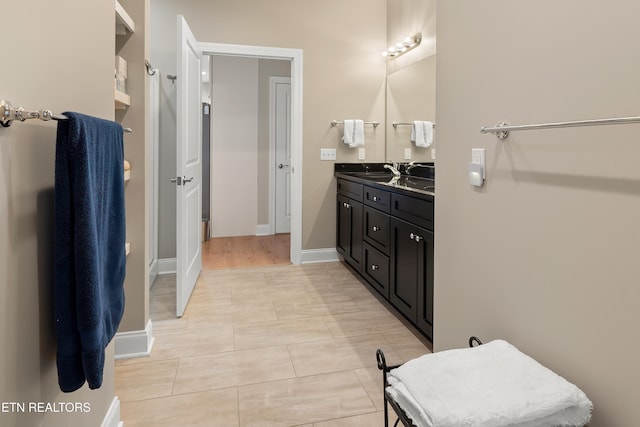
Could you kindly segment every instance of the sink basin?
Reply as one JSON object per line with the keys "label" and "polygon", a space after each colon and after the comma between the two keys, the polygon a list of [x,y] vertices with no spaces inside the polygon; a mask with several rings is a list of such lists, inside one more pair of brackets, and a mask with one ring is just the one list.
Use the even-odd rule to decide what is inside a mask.
{"label": "sink basin", "polygon": [[435,193],[435,180],[431,179],[408,176],[403,176],[396,178],[382,184],[394,187],[405,188],[411,190],[417,191],[422,193],[433,194]]}
{"label": "sink basin", "polygon": [[394,176],[390,173],[381,172],[355,172],[345,173],[345,174],[360,178],[377,182],[381,182],[390,181]]}

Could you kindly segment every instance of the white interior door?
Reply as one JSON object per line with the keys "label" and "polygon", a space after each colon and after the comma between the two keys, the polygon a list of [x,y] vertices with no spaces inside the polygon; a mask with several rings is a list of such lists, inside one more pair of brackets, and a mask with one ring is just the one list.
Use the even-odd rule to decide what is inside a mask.
{"label": "white interior door", "polygon": [[273,99],[274,119],[275,159],[276,164],[275,173],[275,233],[289,233],[291,230],[291,174],[292,170],[291,163],[291,78],[279,77],[272,77],[271,80],[274,93]]}
{"label": "white interior door", "polygon": [[184,18],[178,15],[177,97],[176,182],[177,193],[176,286],[176,313],[179,318],[183,315],[201,269],[202,263],[201,240],[200,232],[201,228],[202,197],[201,178],[202,171],[201,152],[201,98],[200,63],[201,53],[198,43]]}

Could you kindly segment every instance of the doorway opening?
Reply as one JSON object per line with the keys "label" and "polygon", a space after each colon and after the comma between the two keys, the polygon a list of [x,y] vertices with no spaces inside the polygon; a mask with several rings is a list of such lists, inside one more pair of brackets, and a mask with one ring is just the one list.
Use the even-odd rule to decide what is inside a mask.
{"label": "doorway opening", "polygon": [[[276,186],[275,180],[276,170],[280,171],[284,170],[290,172],[290,180],[287,185],[290,193],[286,210],[290,213],[290,220],[289,259],[292,264],[300,264],[302,247],[302,88],[302,50],[295,49],[210,43],[200,43],[200,47],[204,55],[216,57],[231,57],[262,60],[282,61],[288,63],[289,72],[288,113],[289,122],[287,128],[290,145],[288,155],[288,170],[285,162],[281,161],[276,164],[274,142],[271,138],[273,128],[267,116],[267,124],[269,139],[267,178],[265,182],[269,183],[264,194],[260,194],[261,201],[266,200],[266,223],[259,219],[255,232],[246,234],[253,235],[256,240],[260,240],[262,234],[278,236],[278,231],[275,227],[275,203],[272,186]],[[239,173],[243,172],[244,168],[251,168],[244,163],[240,161],[234,164],[236,170],[229,176],[224,177],[223,181],[232,186]],[[215,214],[212,209],[212,235],[215,236],[216,224]],[[216,100],[212,99],[214,118],[216,113]],[[243,196],[240,192],[234,192],[235,199]],[[212,75],[212,85],[215,85],[216,75]],[[215,147],[212,153],[212,160],[216,156]],[[270,102],[274,102],[274,97],[268,96]],[[212,205],[217,202],[212,197]],[[280,163],[284,164],[282,168],[278,167]],[[282,245],[282,241],[276,244]],[[260,218],[265,217],[261,214]]]}
{"label": "doorway opening", "polygon": [[203,219],[210,218],[209,223],[203,229],[202,266],[204,270],[287,264],[291,262],[292,161],[291,136],[291,60],[239,55],[206,55],[202,56],[203,133]]}

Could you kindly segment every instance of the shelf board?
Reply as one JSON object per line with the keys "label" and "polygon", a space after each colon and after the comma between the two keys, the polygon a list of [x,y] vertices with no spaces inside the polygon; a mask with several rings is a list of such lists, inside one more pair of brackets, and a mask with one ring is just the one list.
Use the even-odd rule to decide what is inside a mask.
{"label": "shelf board", "polygon": [[115,109],[126,109],[130,104],[130,96],[127,94],[123,92],[116,89],[115,90],[114,94],[115,104]]}
{"label": "shelf board", "polygon": [[126,35],[128,31],[131,33],[135,32],[135,23],[133,20],[120,3],[116,0],[115,1],[115,7],[116,25],[115,29],[116,35]]}

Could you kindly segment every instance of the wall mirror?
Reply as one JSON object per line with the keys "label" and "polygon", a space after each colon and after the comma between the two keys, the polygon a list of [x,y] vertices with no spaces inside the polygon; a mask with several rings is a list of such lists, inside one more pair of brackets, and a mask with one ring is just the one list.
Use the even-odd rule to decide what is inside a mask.
{"label": "wall mirror", "polygon": [[433,144],[427,148],[417,147],[410,141],[411,125],[404,125],[392,126],[392,122],[411,123],[416,120],[422,120],[435,122],[436,55],[433,55],[392,73],[387,76],[386,101],[386,160],[398,162],[408,162],[413,160],[419,162],[429,162],[434,160],[431,155],[437,144],[437,128],[433,130]]}

